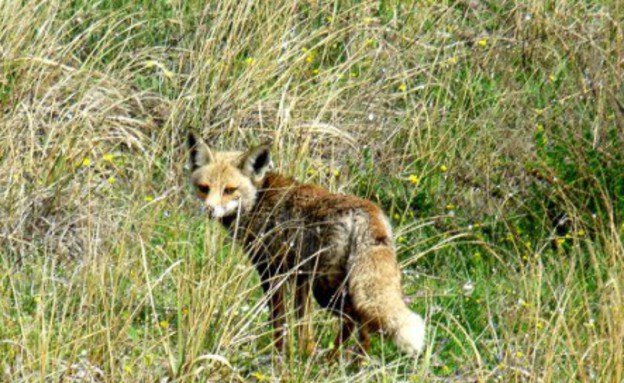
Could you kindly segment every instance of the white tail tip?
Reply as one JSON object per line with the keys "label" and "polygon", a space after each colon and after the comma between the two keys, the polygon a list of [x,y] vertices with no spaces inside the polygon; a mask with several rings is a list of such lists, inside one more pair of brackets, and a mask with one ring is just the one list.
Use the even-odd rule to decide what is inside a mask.
{"label": "white tail tip", "polygon": [[400,326],[396,332],[394,338],[396,344],[400,350],[409,355],[417,355],[423,351],[425,343],[425,322],[419,315],[410,311],[402,320]]}

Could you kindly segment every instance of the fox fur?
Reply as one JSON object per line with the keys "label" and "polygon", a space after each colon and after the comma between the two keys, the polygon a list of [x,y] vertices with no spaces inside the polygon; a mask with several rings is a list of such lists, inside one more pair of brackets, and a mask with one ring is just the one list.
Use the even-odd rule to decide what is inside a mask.
{"label": "fox fur", "polygon": [[[390,224],[382,210],[375,203],[350,195],[334,194],[319,186],[301,183],[273,172],[269,145],[261,145],[244,152],[217,152],[212,150],[201,140],[190,134],[188,142],[192,165],[191,180],[198,196],[210,217],[219,220],[246,250],[260,276],[263,289],[268,298],[276,345],[279,349],[283,346],[284,302],[285,279],[294,280],[296,313],[300,319],[305,315],[310,290],[318,304],[343,318],[343,327],[335,341],[336,350],[358,328],[362,348],[368,352],[368,330],[380,330],[391,336],[397,346],[405,353],[416,355],[423,350],[425,339],[425,323],[421,317],[409,309],[404,302],[400,283],[401,275],[397,261]],[[310,329],[299,330],[299,346],[308,352],[312,351]]]}

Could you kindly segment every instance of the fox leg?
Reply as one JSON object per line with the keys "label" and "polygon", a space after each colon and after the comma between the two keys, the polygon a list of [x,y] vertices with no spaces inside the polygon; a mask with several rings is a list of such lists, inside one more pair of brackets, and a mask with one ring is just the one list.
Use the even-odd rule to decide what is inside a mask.
{"label": "fox leg", "polygon": [[270,303],[271,321],[274,333],[274,340],[275,346],[279,351],[283,351],[284,346],[283,333],[285,317],[284,316],[284,292],[283,286],[278,286],[272,285],[270,289],[274,290],[270,292]]}
{"label": "fox leg", "polygon": [[297,278],[296,287],[296,296],[295,300],[296,308],[296,316],[299,321],[298,332],[298,345],[300,352],[306,355],[310,355],[314,352],[315,346],[313,339],[313,330],[310,318],[306,318],[306,314],[309,310],[310,301],[309,296],[310,288],[310,284],[307,278],[299,277],[301,278]]}
{"label": "fox leg", "polygon": [[344,318],[342,324],[342,328],[341,330],[335,339],[334,343],[334,347],[336,350],[342,347],[342,344],[349,339],[355,328],[355,324],[352,320],[348,318]]}
{"label": "fox leg", "polygon": [[366,324],[362,324],[359,331],[359,337],[360,345],[359,345],[362,351],[366,354],[368,354],[370,349],[370,343],[369,330],[367,325]]}
{"label": "fox leg", "polygon": [[342,325],[334,341],[334,346],[332,351],[328,355],[328,360],[332,361],[336,359],[344,342],[346,342],[352,334],[356,326],[355,322],[351,319],[347,317],[342,317],[341,320]]}
{"label": "fox leg", "polygon": [[284,294],[284,287],[276,273],[271,272],[270,268],[265,262],[259,262],[255,264],[261,280],[261,284],[265,294],[269,297],[268,301],[270,310],[270,321],[273,328],[274,344],[279,351],[283,351],[284,346],[283,333],[285,319]]}

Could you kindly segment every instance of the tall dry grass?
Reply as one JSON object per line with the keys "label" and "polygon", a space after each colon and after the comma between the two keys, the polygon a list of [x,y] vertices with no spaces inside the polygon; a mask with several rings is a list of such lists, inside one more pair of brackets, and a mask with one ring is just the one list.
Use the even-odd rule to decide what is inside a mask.
{"label": "tall dry grass", "polygon": [[[623,200],[622,9],[618,2],[502,2],[270,2],[75,2],[6,0],[0,4],[0,317],[0,373],[6,381],[251,381],[461,381],[622,381],[624,329],[622,219]],[[312,317],[318,332],[318,355],[274,355],[257,278],[245,257],[218,228],[199,214],[188,187],[184,137],[188,128],[199,130],[215,147],[240,148],[272,137],[279,170],[340,192],[351,192],[378,201],[394,220],[406,289],[416,310],[428,313],[430,346],[418,362],[409,360],[378,339],[360,368],[345,363],[328,364],[322,359],[337,323],[319,311]]]}

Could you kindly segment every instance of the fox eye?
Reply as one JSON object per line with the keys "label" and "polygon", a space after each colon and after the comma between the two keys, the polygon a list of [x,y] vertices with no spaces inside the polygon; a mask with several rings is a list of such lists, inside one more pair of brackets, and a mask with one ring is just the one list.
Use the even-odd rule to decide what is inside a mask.
{"label": "fox eye", "polygon": [[237,187],[225,187],[224,192],[225,195],[231,195],[237,191]]}
{"label": "fox eye", "polygon": [[204,194],[208,194],[210,191],[210,187],[207,185],[197,185],[197,187],[198,191]]}

